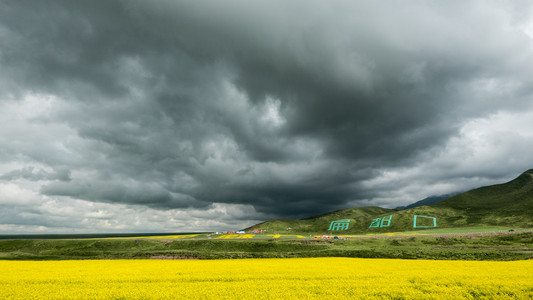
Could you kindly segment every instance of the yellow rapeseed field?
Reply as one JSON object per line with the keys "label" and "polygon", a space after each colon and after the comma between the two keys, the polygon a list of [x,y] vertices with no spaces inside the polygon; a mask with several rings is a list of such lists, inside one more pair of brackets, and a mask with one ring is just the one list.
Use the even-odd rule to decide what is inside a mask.
{"label": "yellow rapeseed field", "polygon": [[310,258],[304,259],[195,260],[90,260],[68,261],[0,261],[0,299],[142,299],[159,298],[174,299],[178,298],[197,299],[343,299],[388,299],[392,298],[409,299],[533,299],[533,261],[491,262],[370,259],[344,258]]}

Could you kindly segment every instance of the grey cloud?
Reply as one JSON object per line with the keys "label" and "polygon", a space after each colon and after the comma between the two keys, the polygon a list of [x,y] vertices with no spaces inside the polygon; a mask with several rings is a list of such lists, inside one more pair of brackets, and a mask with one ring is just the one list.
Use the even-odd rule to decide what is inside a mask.
{"label": "grey cloud", "polygon": [[[40,187],[41,194],[97,202],[131,204],[161,209],[178,208],[210,209],[214,203],[252,205],[258,212],[279,216],[303,216],[370,201],[383,195],[364,183],[380,177],[384,170],[408,168],[427,162],[429,154],[443,152],[469,120],[486,117],[499,112],[529,110],[533,88],[531,40],[518,26],[531,20],[530,3],[398,1],[393,3],[382,1],[365,2],[279,1],[262,2],[236,1],[59,1],[5,1],[0,10],[0,57],[1,101],[20,101],[26,93],[53,95],[59,100],[40,120],[44,125],[61,124],[70,129],[68,138],[52,132],[45,151],[38,152],[12,146],[1,156],[13,158],[19,150],[26,159],[72,171],[62,179],[32,171],[4,173],[4,179],[59,180]],[[57,143],[66,151],[53,154]]]}
{"label": "grey cloud", "polygon": [[128,182],[119,182],[117,179],[110,182],[94,181],[90,182],[76,181],[69,183],[56,182],[43,186],[41,190],[42,194],[52,196],[66,196],[74,198],[98,202],[115,203],[124,203],[149,206],[159,208],[171,208],[206,207],[210,204],[198,201],[187,195],[171,192],[156,183],[144,183],[132,181]]}
{"label": "grey cloud", "polygon": [[52,172],[48,172],[42,169],[37,169],[33,167],[28,167],[17,170],[14,170],[1,175],[0,180],[4,180],[9,181],[19,179],[24,179],[32,181],[49,180],[70,181],[71,179],[69,170],[65,168],[58,168]]}

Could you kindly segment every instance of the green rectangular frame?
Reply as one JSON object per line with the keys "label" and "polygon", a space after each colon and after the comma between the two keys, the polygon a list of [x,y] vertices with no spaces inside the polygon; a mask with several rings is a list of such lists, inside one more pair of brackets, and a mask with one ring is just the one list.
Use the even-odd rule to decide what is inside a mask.
{"label": "green rectangular frame", "polygon": [[[437,227],[437,224],[436,219],[437,218],[433,217],[418,215],[414,215],[413,224],[413,228],[433,228]],[[433,220],[433,226],[417,226],[417,217],[422,218],[434,219]]]}

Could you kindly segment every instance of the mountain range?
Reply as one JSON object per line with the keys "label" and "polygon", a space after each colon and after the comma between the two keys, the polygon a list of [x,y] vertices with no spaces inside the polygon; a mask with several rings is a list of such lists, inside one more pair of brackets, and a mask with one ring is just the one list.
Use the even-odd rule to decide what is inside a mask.
{"label": "mountain range", "polygon": [[[393,232],[439,228],[492,226],[533,228],[533,169],[529,169],[510,182],[482,187],[452,196],[430,197],[408,206],[404,208],[390,209],[378,207],[362,207],[350,208],[331,212],[303,219],[277,219],[257,224],[246,229],[262,229],[272,232],[282,232],[287,231],[305,233],[339,233],[348,234]],[[348,229],[342,230],[336,230],[332,221],[340,221],[348,224]]]}
{"label": "mountain range", "polygon": [[460,193],[458,191],[457,193],[453,193],[435,196],[431,196],[423,199],[414,203],[410,204],[406,206],[399,206],[394,209],[401,210],[408,209],[421,206],[434,204],[439,202],[443,200],[454,196]]}

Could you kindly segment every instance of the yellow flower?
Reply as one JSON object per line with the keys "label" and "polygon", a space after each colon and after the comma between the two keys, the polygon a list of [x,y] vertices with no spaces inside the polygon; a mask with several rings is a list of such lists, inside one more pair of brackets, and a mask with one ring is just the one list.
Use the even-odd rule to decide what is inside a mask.
{"label": "yellow flower", "polygon": [[88,260],[66,261],[0,261],[0,299],[209,299],[390,299],[394,298],[409,299],[529,299],[533,298],[533,261],[492,262],[371,259],[343,258],[310,258],[302,259],[195,260]]}

